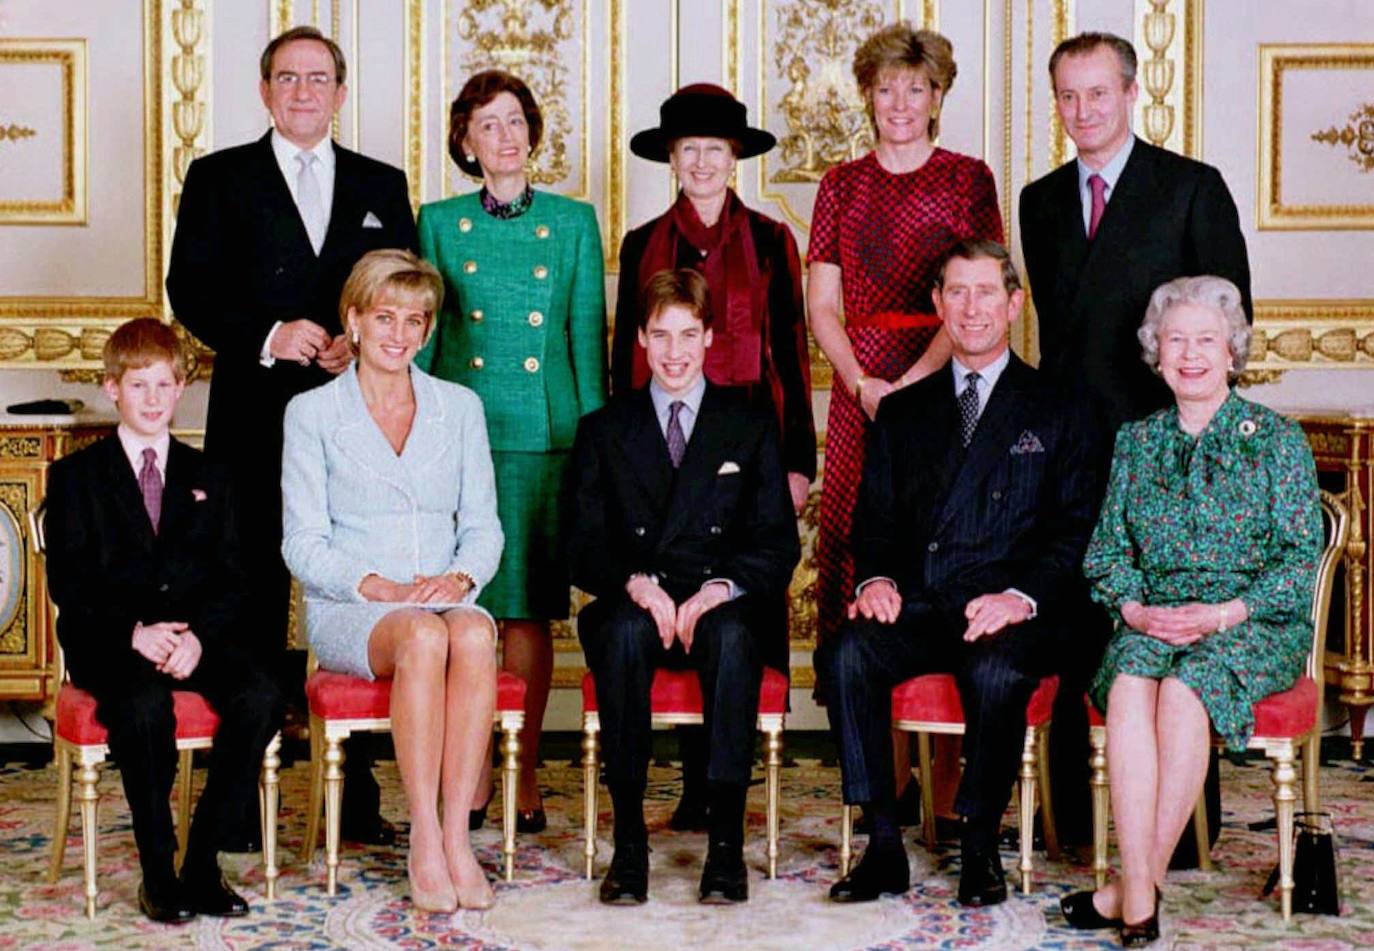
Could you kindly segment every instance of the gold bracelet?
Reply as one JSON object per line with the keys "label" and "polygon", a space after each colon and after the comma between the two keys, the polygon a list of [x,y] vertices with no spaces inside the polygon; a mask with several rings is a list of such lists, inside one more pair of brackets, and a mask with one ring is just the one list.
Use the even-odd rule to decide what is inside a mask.
{"label": "gold bracelet", "polygon": [[863,383],[869,379],[868,375],[861,370],[855,381],[853,389],[853,395],[856,401],[861,400],[861,391]]}
{"label": "gold bracelet", "polygon": [[1226,629],[1225,616],[1225,606],[1218,604],[1218,621],[1217,632],[1220,633]]}
{"label": "gold bracelet", "polygon": [[476,587],[475,580],[467,573],[463,571],[454,571],[449,573],[451,577],[462,583],[466,583],[468,591],[472,590]]}

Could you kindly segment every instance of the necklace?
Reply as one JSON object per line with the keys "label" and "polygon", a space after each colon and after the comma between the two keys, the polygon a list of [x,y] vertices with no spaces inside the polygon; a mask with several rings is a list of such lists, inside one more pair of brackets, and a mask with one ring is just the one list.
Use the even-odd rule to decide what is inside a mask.
{"label": "necklace", "polygon": [[484,185],[480,192],[480,198],[483,209],[490,215],[498,219],[510,219],[518,217],[526,212],[531,205],[533,198],[533,189],[528,183],[522,192],[515,198],[509,202],[502,202],[494,197]]}

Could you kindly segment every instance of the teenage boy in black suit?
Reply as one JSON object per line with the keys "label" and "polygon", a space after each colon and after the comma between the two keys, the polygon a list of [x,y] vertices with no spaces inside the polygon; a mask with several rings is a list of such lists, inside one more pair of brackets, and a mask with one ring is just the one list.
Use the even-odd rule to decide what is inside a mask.
{"label": "teenage boy in black suit", "polygon": [[657,667],[695,668],[700,676],[708,754],[709,847],[699,893],[705,903],[739,902],[747,899],[747,877],[742,851],[746,794],[753,764],[755,722],[767,631],[801,553],[774,416],[745,402],[739,393],[707,383],[702,371],[711,338],[709,297],[704,277],[693,269],[657,272],[646,285],[638,335],[653,377],[647,388],[622,394],[580,422],[574,449],[571,554],[573,584],[597,598],[578,614],[579,637],[596,682],[606,777],[614,808],[615,854],[599,895],[608,904],[642,903],[647,899],[648,851],[643,803],[650,753],[650,686]]}
{"label": "teenage boy in black suit", "polygon": [[[153,921],[180,923],[200,914],[232,916],[247,914],[248,904],[222,880],[217,855],[224,829],[241,827],[256,804],[256,784],[265,748],[280,724],[284,699],[274,680],[242,642],[244,575],[235,528],[233,494],[227,473],[169,434],[169,426],[186,381],[183,354],[173,330],[153,318],[141,318],[119,327],[105,344],[105,390],[121,415],[117,433],[53,464],[49,474],[45,522],[49,590],[58,608],[57,631],[74,684],[92,694],[128,798],[143,877],[138,904]],[[176,845],[168,801],[177,767],[172,690],[192,690],[204,695],[221,719],[211,752],[207,784],[197,804],[179,879],[172,866]]]}
{"label": "teenage boy in black suit", "polygon": [[1096,514],[1095,479],[1086,427],[1074,409],[1009,349],[1008,330],[1023,306],[1024,292],[1005,248],[992,242],[969,239],[949,251],[932,296],[954,348],[947,367],[884,399],[870,437],[854,520],[853,541],[859,583],[847,626],[818,653],[829,717],[840,748],[844,802],[863,804],[874,825],[863,859],[830,893],[832,900],[854,903],[908,890],[909,874],[893,797],[890,694],[893,686],[918,675],[948,671],[956,676],[966,720],[964,751],[967,762],[954,807],[961,816],[962,867],[958,895],[961,903],[980,906],[1003,902],[1008,894],[997,848],[999,827],[1021,759],[1027,702],[1041,677],[1056,672],[1075,632],[1064,621]]}

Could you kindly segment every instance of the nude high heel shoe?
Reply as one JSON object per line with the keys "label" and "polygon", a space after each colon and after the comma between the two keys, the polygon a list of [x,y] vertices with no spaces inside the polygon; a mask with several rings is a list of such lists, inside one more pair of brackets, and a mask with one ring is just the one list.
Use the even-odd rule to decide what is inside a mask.
{"label": "nude high heel shoe", "polygon": [[407,865],[411,902],[419,912],[449,914],[456,911],[459,903],[457,894],[451,882],[446,879],[444,885],[433,889],[424,889],[419,886],[415,875],[413,853],[407,858]]}

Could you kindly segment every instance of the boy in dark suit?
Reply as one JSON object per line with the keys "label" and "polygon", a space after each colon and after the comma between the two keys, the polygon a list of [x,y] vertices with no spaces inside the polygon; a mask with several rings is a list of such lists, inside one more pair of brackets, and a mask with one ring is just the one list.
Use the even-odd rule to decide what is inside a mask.
{"label": "boy in dark suit", "polygon": [[[143,876],[139,908],[153,921],[179,923],[201,914],[233,916],[246,914],[249,906],[221,878],[217,854],[223,829],[240,827],[255,804],[256,783],[265,747],[279,726],[283,700],[275,681],[240,644],[244,585],[229,479],[197,451],[170,437],[169,425],[185,384],[184,356],[173,330],[155,319],[143,317],[120,326],[106,342],[104,390],[120,411],[117,433],[52,464],[46,501],[47,577],[58,610],[57,632],[73,682],[94,696],[128,799]],[[177,768],[172,690],[193,690],[205,696],[221,719],[211,752],[207,783],[195,811],[180,878],[172,868],[176,846],[168,800]]]}
{"label": "boy in dark suit", "polygon": [[1075,411],[1008,348],[1008,327],[1019,315],[1025,295],[1005,247],[972,239],[954,246],[942,267],[932,296],[954,348],[949,366],[883,400],[870,437],[854,520],[853,546],[859,583],[848,623],[818,654],[830,720],[840,748],[845,803],[860,803],[875,820],[864,859],[829,892],[833,901],[865,901],[909,888],[909,871],[897,820],[892,777],[890,689],[913,676],[939,672],[955,673],[966,717],[965,768],[955,805],[960,815],[963,858],[958,897],[963,904],[988,905],[1006,900],[1007,891],[997,848],[999,826],[1021,758],[1027,701],[1041,677],[1054,672],[1073,631],[1061,622],[1096,514],[1094,480],[1086,429]]}
{"label": "boy in dark suit", "polygon": [[606,777],[614,808],[615,854],[599,895],[608,904],[642,903],[647,899],[648,851],[643,802],[650,752],[650,686],[657,667],[695,668],[700,675],[708,750],[709,849],[699,891],[703,903],[739,902],[747,899],[747,876],[742,853],[745,800],[752,764],[765,631],[801,553],[779,446],[776,419],[733,391],[708,384],[701,369],[711,340],[709,297],[705,279],[693,269],[658,272],[646,285],[638,335],[653,377],[648,388],[623,394],[581,420],[574,448],[571,553],[572,583],[597,598],[578,615],[579,636],[596,682]]}

